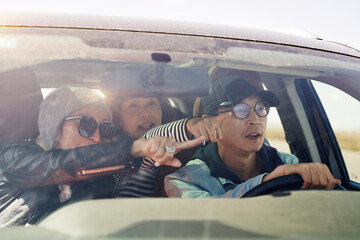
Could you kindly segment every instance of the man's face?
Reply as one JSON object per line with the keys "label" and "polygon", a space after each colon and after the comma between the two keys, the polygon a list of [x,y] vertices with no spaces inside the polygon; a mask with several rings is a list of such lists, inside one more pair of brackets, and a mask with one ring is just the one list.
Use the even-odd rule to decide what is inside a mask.
{"label": "man's face", "polygon": [[[73,120],[64,121],[62,125],[61,131],[58,137],[58,143],[56,148],[63,149],[71,149],[89,145],[96,144],[101,142],[100,135],[98,127],[95,132],[91,137],[87,138],[80,135],[78,131],[78,119],[71,119]],[[71,116],[86,116],[94,118],[97,122],[99,124],[107,122],[110,122],[110,117],[106,111],[96,108],[87,107],[79,110],[72,114]]]}
{"label": "man's face", "polygon": [[[242,119],[237,118],[234,114],[229,118],[223,121],[221,125],[220,125],[223,136],[223,139],[219,140],[219,144],[223,147],[224,151],[228,150],[235,151],[239,151],[250,154],[250,153],[259,151],[263,143],[266,129],[267,121],[267,117],[262,117],[258,116],[254,110],[254,106],[262,99],[256,95],[252,95],[241,102],[250,105],[249,115],[246,118]],[[227,109],[219,109],[220,112]]]}
{"label": "man's face", "polygon": [[113,113],[117,115],[118,122],[116,123],[131,137],[135,139],[142,137],[146,132],[155,127],[161,125],[162,113],[161,107],[159,101],[155,98],[131,98],[126,100],[117,108],[115,113]]}

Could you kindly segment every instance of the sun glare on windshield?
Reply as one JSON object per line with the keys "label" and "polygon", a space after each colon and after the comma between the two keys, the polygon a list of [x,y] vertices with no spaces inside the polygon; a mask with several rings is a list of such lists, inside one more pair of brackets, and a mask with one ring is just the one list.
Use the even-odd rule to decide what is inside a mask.
{"label": "sun glare on windshield", "polygon": [[[41,88],[42,94],[44,99],[46,98],[48,94],[52,92],[52,91],[56,89],[57,88]],[[105,99],[105,95],[103,94],[101,90],[97,89],[93,89],[94,92],[102,98]]]}

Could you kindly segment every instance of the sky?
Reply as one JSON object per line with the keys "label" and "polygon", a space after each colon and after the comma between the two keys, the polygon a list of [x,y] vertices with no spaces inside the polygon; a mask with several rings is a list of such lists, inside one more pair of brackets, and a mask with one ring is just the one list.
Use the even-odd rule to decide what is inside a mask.
{"label": "sky", "polygon": [[[219,24],[232,25],[268,29],[296,29],[314,35],[323,39],[342,43],[360,50],[360,0],[254,0],[247,1],[237,0],[126,0],[103,0],[99,1],[67,0],[58,1],[44,0],[0,0],[0,10],[13,10],[57,12],[78,13],[89,13],[113,15],[148,17],[164,19],[171,19]],[[343,122],[347,119],[337,112],[341,107],[330,97],[328,101],[330,107],[328,115],[337,116],[333,121],[335,130],[338,126],[344,126]],[[356,129],[360,131],[360,125],[353,121],[346,125],[348,129]],[[359,109],[359,102],[355,100],[347,105],[355,109]],[[321,92],[326,96],[331,96],[329,88]],[[360,120],[360,111],[355,111],[356,116],[350,116]]]}

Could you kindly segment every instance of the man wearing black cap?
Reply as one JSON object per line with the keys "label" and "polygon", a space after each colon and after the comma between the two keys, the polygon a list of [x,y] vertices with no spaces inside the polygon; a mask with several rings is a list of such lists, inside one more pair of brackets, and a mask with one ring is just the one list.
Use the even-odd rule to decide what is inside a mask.
{"label": "man wearing black cap", "polygon": [[261,183],[276,177],[292,174],[299,174],[304,179],[303,189],[332,189],[336,182],[341,183],[333,177],[326,165],[317,163],[298,164],[298,159],[292,154],[278,152],[275,148],[270,147],[264,140],[267,123],[267,117],[270,107],[278,106],[280,102],[276,95],[269,91],[257,89],[249,82],[237,76],[227,76],[212,82],[212,90],[211,95],[202,99],[202,105],[205,116],[213,116],[232,111],[232,116],[223,121],[220,126],[221,135],[216,142],[210,143],[197,151],[190,162],[184,167],[165,178],[165,190],[169,197],[199,198],[218,197],[228,197],[237,198]]}

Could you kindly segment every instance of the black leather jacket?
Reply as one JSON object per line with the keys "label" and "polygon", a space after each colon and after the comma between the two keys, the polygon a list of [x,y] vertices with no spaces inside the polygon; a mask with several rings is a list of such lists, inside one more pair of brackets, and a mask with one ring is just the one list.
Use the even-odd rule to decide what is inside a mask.
{"label": "black leather jacket", "polygon": [[[91,198],[111,197],[112,192],[115,185],[111,175],[94,178],[94,176],[87,177],[78,175],[77,172],[84,169],[93,169],[121,165],[127,165],[131,158],[129,153],[133,140],[123,138],[121,141],[99,144],[67,150],[62,150],[58,149],[50,151],[45,151],[38,145],[34,143],[24,143],[8,145],[3,148],[0,153],[0,227],[15,225],[23,225],[27,223],[34,223],[49,212],[60,206],[58,184],[65,184],[74,183],[73,186],[77,189],[86,189],[86,194],[93,192],[85,187],[89,187],[95,190],[102,189],[102,192],[98,192]],[[83,198],[80,191],[77,191],[78,198]]]}

